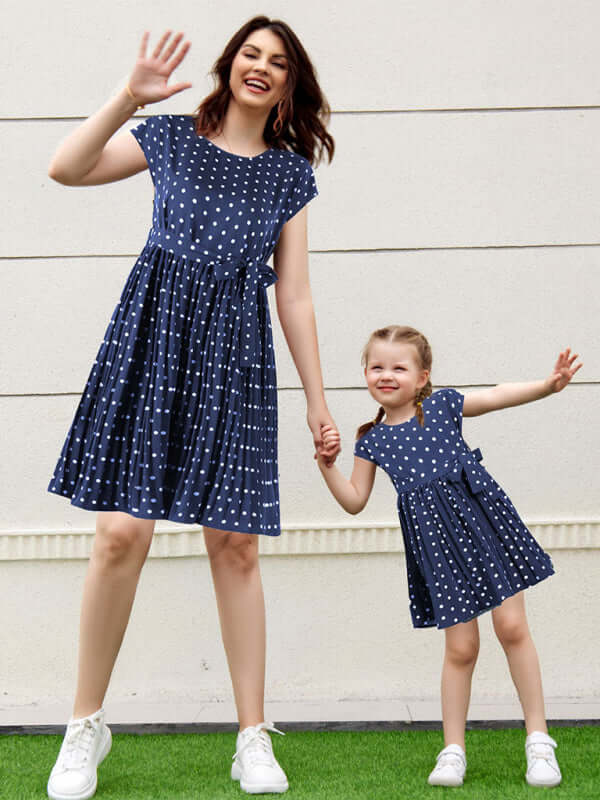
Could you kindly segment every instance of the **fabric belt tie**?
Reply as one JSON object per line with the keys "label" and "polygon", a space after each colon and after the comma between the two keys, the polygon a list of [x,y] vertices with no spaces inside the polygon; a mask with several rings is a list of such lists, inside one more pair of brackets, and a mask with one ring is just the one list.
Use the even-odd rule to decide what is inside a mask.
{"label": "fabric belt tie", "polygon": [[477,449],[460,454],[457,459],[451,471],[447,474],[447,478],[454,482],[460,482],[465,477],[472,493],[475,494],[485,491],[492,494],[496,494],[497,490],[491,481],[487,473],[479,464],[483,457],[479,447]]}
{"label": "fabric belt tie", "polygon": [[258,319],[258,306],[262,297],[267,304],[266,289],[277,281],[277,275],[266,262],[255,259],[224,259],[216,255],[197,254],[168,240],[163,232],[152,230],[148,238],[147,245],[159,247],[167,252],[190,261],[195,261],[212,269],[215,280],[220,281],[236,280],[242,274],[243,282],[241,298],[239,367],[250,367],[257,362],[261,353],[261,340]]}
{"label": "fabric belt tie", "polygon": [[258,320],[258,307],[261,293],[265,294],[267,288],[277,281],[277,275],[266,263],[254,261],[236,262],[207,262],[212,268],[216,280],[221,281],[233,280],[243,273],[244,279],[241,300],[240,347],[240,367],[250,367],[260,358],[261,348],[260,330]]}

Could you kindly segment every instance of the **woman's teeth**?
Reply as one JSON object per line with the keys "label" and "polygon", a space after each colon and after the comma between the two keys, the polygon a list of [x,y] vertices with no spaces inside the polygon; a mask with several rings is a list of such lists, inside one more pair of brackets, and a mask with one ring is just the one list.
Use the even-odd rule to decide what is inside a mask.
{"label": "woman's teeth", "polygon": [[267,84],[261,81],[254,79],[250,79],[245,81],[246,85],[265,91],[269,88]]}

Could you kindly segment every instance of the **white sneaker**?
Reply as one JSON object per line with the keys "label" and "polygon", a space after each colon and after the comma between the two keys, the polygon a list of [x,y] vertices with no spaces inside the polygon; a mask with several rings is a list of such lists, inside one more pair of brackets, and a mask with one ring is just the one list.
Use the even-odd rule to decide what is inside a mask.
{"label": "white sneaker", "polygon": [[271,731],[282,735],[286,735],[274,727],[273,723],[263,722],[255,726],[250,726],[239,732],[237,738],[236,749],[231,770],[231,779],[240,781],[240,785],[243,791],[253,794],[266,793],[282,793],[288,790],[288,782],[285,774],[275,758],[272,748],[272,744],[267,731]]}
{"label": "white sneaker", "polygon": [[527,736],[525,744],[527,763],[526,781],[530,786],[553,787],[559,785],[562,779],[560,769],[555,756],[554,750],[557,746],[556,741],[546,733],[536,731]]}
{"label": "white sneaker", "polygon": [[435,767],[429,776],[428,783],[431,785],[454,787],[462,786],[466,770],[466,756],[462,747],[456,744],[451,744],[443,749],[437,756],[437,762]]}
{"label": "white sneaker", "polygon": [[95,794],[97,785],[97,767],[108,754],[111,748],[111,732],[104,722],[104,709],[100,710],[91,715],[80,719],[71,719],[68,724],[64,739],[56,762],[50,775],[47,787],[48,797],[54,800],[86,800]]}

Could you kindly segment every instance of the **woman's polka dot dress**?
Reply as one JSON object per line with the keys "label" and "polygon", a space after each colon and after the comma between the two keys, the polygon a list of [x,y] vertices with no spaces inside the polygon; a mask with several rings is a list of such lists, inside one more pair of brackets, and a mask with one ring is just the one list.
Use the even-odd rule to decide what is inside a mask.
{"label": "woman's polka dot dress", "polygon": [[163,115],[150,118],[131,130],[146,156],[155,189],[152,226],[146,243],[127,280],[94,363],[48,490],[69,497],[74,505],[96,511],[118,510],[143,518],[200,524],[223,530],[272,535],[280,534],[277,450],[277,402],[275,365],[266,288],[276,280],[276,274],[267,264],[284,224],[317,194],[313,171],[305,158],[287,151],[270,149],[252,158],[230,154],[196,133],[192,116]]}
{"label": "woman's polka dot dress", "polygon": [[422,428],[416,417],[399,425],[378,424],[355,443],[355,456],[374,462],[388,473],[398,493],[398,510],[405,544],[411,614],[414,627],[448,627],[471,619],[500,604],[505,599],[553,574],[552,560],[540,547],[524,524],[507,495],[479,462],[482,457],[479,450],[471,451],[462,437],[463,395],[451,388],[435,392],[422,403],[426,424]]}

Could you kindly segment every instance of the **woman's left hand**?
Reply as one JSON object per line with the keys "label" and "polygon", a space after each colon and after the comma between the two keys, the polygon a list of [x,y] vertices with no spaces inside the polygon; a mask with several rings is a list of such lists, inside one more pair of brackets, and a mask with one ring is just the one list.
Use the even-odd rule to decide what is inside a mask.
{"label": "woman's left hand", "polygon": [[322,427],[329,426],[336,428],[334,421],[326,408],[316,410],[308,409],[307,416],[308,425],[312,433],[315,449],[315,453],[314,458],[321,456],[327,466],[332,466],[337,456],[341,450],[341,445],[339,440],[333,440],[327,447],[323,439],[322,432]]}

